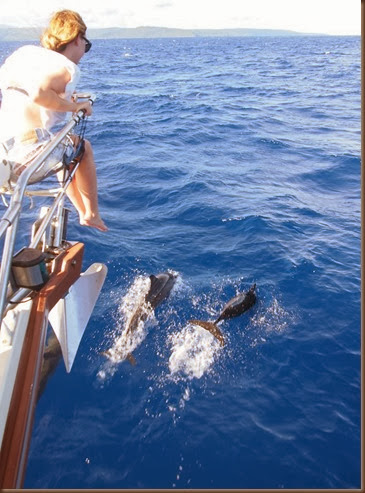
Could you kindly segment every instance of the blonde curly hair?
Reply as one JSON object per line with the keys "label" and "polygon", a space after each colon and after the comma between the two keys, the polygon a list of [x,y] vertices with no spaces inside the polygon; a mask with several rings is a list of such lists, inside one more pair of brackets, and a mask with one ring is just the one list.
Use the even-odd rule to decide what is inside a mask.
{"label": "blonde curly hair", "polygon": [[66,45],[75,39],[80,34],[85,35],[87,28],[80,15],[76,12],[69,10],[62,10],[54,14],[51,19],[48,26],[41,37],[41,43],[43,47],[57,52],[61,52],[65,49]]}

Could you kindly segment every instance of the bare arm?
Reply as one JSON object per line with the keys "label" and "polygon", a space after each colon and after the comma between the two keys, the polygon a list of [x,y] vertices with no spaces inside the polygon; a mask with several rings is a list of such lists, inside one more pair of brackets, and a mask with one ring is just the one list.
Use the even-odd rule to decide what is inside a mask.
{"label": "bare arm", "polygon": [[33,101],[37,104],[50,110],[62,112],[77,112],[84,109],[88,117],[92,114],[92,107],[90,102],[86,101],[78,103],[74,101],[68,101],[61,96],[64,94],[67,83],[70,81],[70,74],[65,68],[61,71],[50,75],[44,79],[37,89],[31,96]]}

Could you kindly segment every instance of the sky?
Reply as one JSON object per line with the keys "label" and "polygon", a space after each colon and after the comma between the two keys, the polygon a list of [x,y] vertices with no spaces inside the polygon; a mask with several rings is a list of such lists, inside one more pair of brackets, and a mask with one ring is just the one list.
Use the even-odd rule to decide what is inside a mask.
{"label": "sky", "polygon": [[282,29],[310,33],[349,35],[361,35],[361,0],[76,0],[15,0],[0,0],[0,23],[21,27],[45,26],[53,12],[66,8],[79,11],[88,27],[125,27],[152,26],[191,29],[245,28]]}

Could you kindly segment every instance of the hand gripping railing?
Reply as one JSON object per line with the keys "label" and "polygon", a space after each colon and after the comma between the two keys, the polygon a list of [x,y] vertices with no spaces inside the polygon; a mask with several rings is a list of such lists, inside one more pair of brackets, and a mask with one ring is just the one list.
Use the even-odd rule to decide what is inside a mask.
{"label": "hand gripping railing", "polygon": [[[0,220],[0,240],[6,233],[3,251],[3,256],[1,261],[0,278],[0,322],[6,309],[8,285],[17,231],[21,210],[23,200],[27,186],[32,176],[38,169],[43,162],[72,129],[85,117],[85,112],[82,110],[75,114],[72,118],[52,139],[45,147],[40,154],[35,157],[21,174],[14,188],[9,207],[4,215]],[[56,209],[64,197],[67,187],[71,181],[73,175],[75,171],[75,168],[66,181],[65,185],[59,190],[53,203],[41,224],[30,246],[34,248],[39,242],[51,220]],[[22,288],[16,297],[17,302],[30,291]],[[93,103],[94,97],[90,96],[89,100]]]}

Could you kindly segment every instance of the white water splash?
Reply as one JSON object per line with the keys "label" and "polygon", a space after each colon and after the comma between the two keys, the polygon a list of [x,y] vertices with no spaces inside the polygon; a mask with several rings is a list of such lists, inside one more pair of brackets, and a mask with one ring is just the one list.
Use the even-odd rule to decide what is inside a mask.
{"label": "white water splash", "polygon": [[[118,309],[120,317],[116,331],[117,335],[111,348],[106,351],[106,354],[112,363],[119,363],[125,360],[143,341],[147,334],[147,322],[154,320],[154,311],[149,305],[145,303],[145,297],[150,288],[150,281],[149,277],[138,276],[135,280],[125,296],[123,298]],[[123,329],[121,334],[120,331],[121,325]],[[130,329],[133,324],[133,330]]]}
{"label": "white water splash", "polygon": [[251,320],[252,326],[256,328],[256,337],[252,340],[251,345],[253,347],[267,342],[267,337],[269,337],[273,334],[279,334],[285,332],[295,320],[294,315],[287,312],[280,304],[278,300],[274,298],[269,306],[255,315]]}
{"label": "white water splash", "polygon": [[171,377],[180,373],[190,379],[197,378],[201,378],[205,373],[209,371],[221,350],[221,346],[215,337],[208,331],[196,325],[189,324],[182,330],[169,336],[169,342],[171,345],[171,354],[169,360],[169,368]]}
{"label": "white water splash", "polygon": [[262,312],[257,314],[252,320],[252,325],[265,330],[266,333],[275,332],[283,332],[288,326],[288,325],[292,320],[292,318],[279,303],[277,299],[274,298],[269,306]]}
{"label": "white water splash", "polygon": [[[109,359],[102,366],[97,375],[99,381],[104,382],[109,377],[113,376],[116,371],[116,365],[124,361],[143,342],[147,335],[149,327],[156,322],[155,315],[153,308],[145,302],[145,298],[151,286],[150,278],[145,276],[138,276],[121,301],[118,308],[119,317],[115,331],[113,344],[108,350],[102,353]],[[177,277],[173,290],[177,291],[181,289],[182,283],[178,272],[169,269],[167,272]]]}

